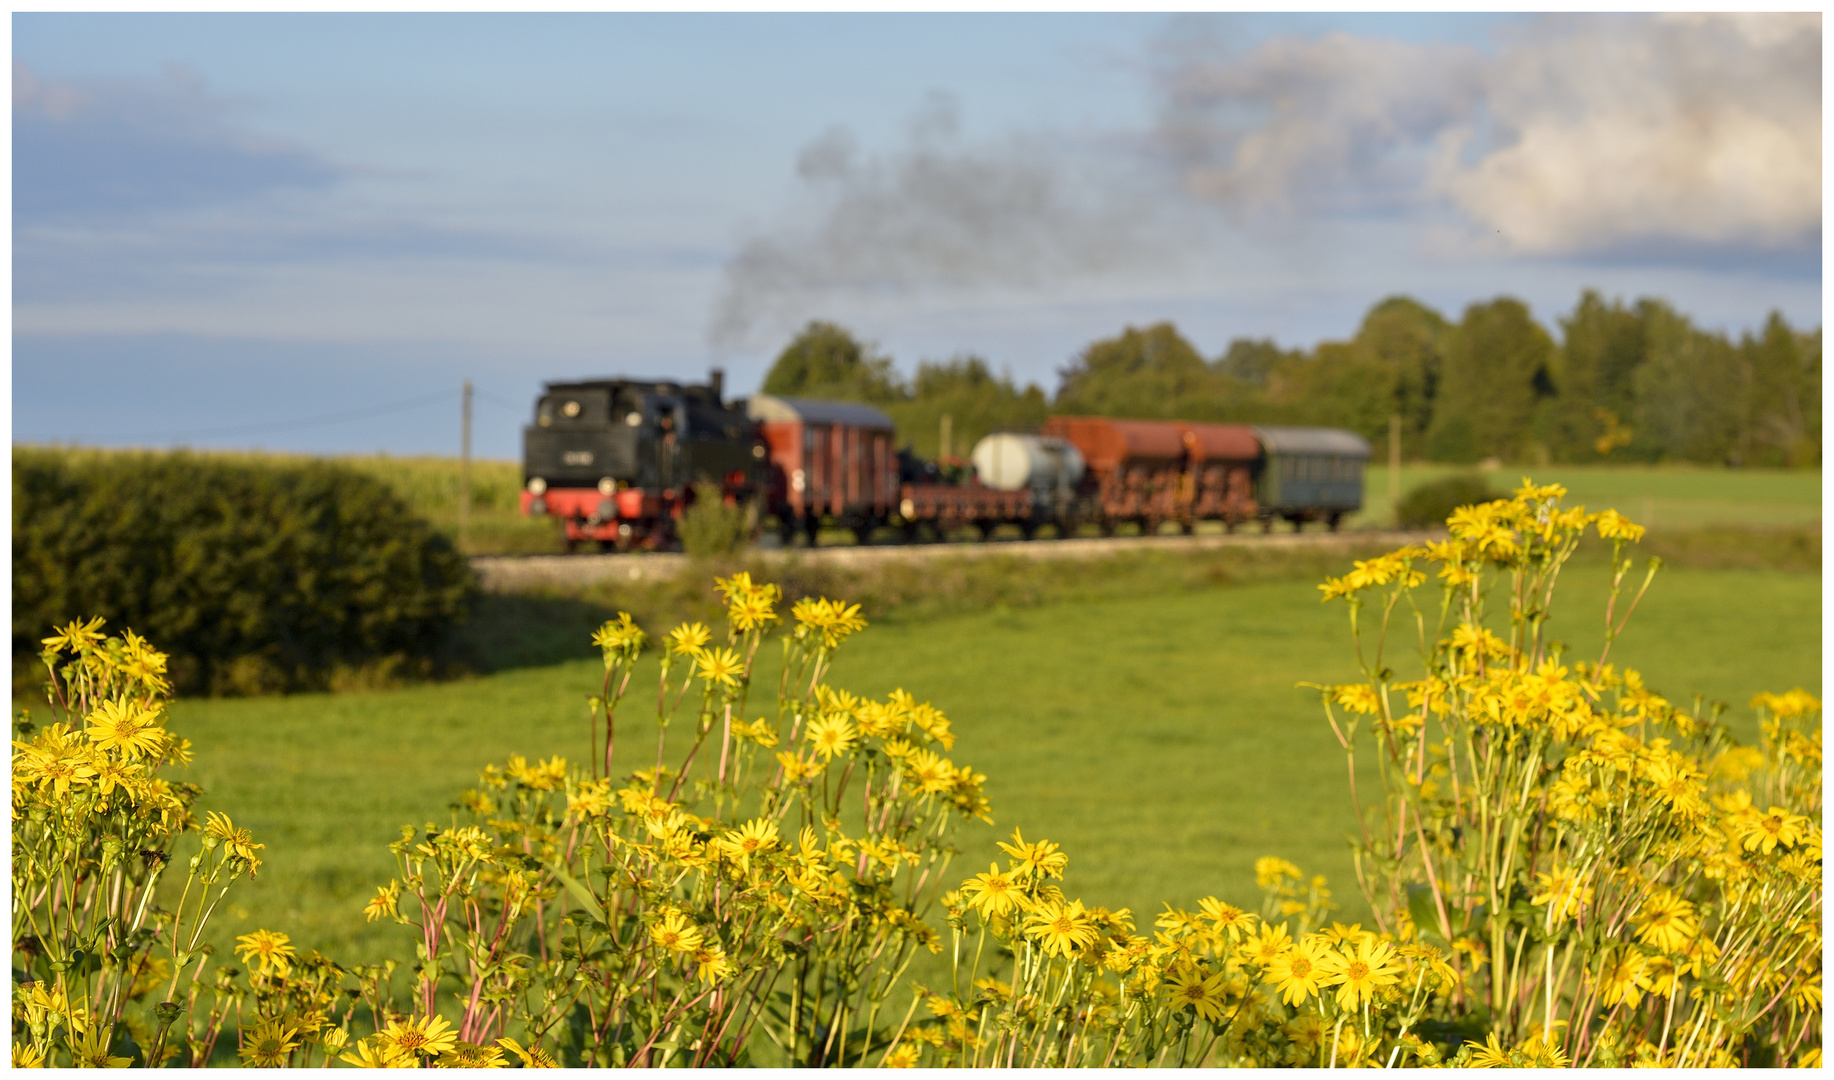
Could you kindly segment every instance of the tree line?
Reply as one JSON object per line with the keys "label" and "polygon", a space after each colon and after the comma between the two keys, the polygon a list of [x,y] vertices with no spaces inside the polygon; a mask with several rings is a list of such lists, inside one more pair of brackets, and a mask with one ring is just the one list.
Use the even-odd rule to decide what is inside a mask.
{"label": "tree line", "polygon": [[762,386],[766,393],[863,401],[879,406],[896,421],[901,441],[923,456],[939,455],[946,415],[954,455],[961,456],[991,430],[1034,430],[1052,413],[1339,427],[1357,431],[1383,452],[1393,417],[1398,417],[1404,458],[1466,464],[1492,458],[1512,464],[1626,462],[1818,467],[1821,459],[1821,331],[1797,331],[1774,311],[1756,333],[1729,334],[1700,328],[1663,300],[1607,301],[1590,289],[1558,324],[1559,339],[1534,320],[1525,303],[1505,297],[1468,306],[1456,323],[1410,297],[1390,297],[1372,307],[1350,341],[1323,341],[1310,351],[1282,349],[1270,339],[1235,339],[1218,357],[1206,358],[1168,321],[1091,343],[1060,370],[1055,396],[995,374],[978,355],[919,363],[912,378],[902,378],[891,359],[833,322],[810,322],[779,355]]}

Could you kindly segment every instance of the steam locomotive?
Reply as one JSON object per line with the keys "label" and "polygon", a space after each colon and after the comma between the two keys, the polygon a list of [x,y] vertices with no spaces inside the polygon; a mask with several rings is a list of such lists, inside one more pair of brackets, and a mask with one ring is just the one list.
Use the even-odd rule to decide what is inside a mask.
{"label": "steam locomotive", "polygon": [[858,403],[757,394],[747,400],[725,401],[722,372],[714,368],[706,385],[623,378],[545,384],[524,439],[523,514],[562,519],[569,549],[595,541],[605,551],[672,547],[676,522],[696,498],[717,497],[729,505],[754,505],[787,546],[800,532],[812,547],[820,528],[851,529],[861,543],[888,526],[913,543],[972,528],[984,538],[1003,525],[1015,525],[1027,540],[1047,524],[1066,537],[1091,524],[1107,536],[1125,522],[1153,534],[1170,521],[1188,532],[1200,521],[1219,521],[1232,531],[1243,523],[1322,522],[1332,529],[1362,505],[1363,473],[1371,448],[1360,436],[1341,430],[1064,416],[1052,417],[1038,434],[995,433],[977,443],[967,478],[951,482],[938,465],[894,448],[894,423],[878,409]]}

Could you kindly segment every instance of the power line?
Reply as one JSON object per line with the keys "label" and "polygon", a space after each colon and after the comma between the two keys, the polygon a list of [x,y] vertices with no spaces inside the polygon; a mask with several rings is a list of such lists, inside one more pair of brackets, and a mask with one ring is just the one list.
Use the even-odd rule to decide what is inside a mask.
{"label": "power line", "polygon": [[409,410],[453,399],[458,395],[456,391],[445,391],[440,393],[345,413],[296,420],[185,431],[139,432],[114,432],[65,436],[72,441],[90,439],[115,438],[188,438],[219,435],[264,433],[322,426]]}
{"label": "power line", "polygon": [[474,387],[474,393],[477,398],[519,414],[523,414],[526,410],[526,406],[513,404],[483,390]]}

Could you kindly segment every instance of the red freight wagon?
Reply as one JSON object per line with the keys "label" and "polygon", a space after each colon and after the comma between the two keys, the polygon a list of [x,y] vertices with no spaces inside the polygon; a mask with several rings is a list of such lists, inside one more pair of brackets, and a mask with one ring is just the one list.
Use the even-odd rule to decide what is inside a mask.
{"label": "red freight wagon", "polygon": [[1188,474],[1191,494],[1187,504],[1185,521],[1221,519],[1230,527],[1256,516],[1259,508],[1255,498],[1254,472],[1261,455],[1260,443],[1250,427],[1243,425],[1179,422],[1182,440],[1190,454]]}
{"label": "red freight wagon", "polygon": [[1126,420],[1102,417],[1059,416],[1047,419],[1042,432],[1064,438],[1077,447],[1089,469],[1084,484],[1097,504],[1099,518],[1108,524],[1131,519],[1149,533],[1166,521],[1177,521],[1187,529],[1197,520],[1221,519],[1231,526],[1256,515],[1252,471],[1261,451],[1252,430],[1246,426],[1150,420]]}
{"label": "red freight wagon", "polygon": [[758,423],[772,462],[771,505],[778,510],[781,532],[786,542],[795,530],[804,531],[812,544],[826,517],[834,527],[853,529],[861,541],[897,511],[900,499],[898,460],[893,446],[894,424],[883,412],[864,404],[758,394],[747,402],[748,416]]}

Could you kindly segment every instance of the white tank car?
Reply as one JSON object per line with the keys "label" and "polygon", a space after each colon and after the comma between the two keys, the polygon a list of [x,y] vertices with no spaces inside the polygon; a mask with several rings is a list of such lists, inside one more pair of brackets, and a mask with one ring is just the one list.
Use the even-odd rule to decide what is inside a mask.
{"label": "white tank car", "polygon": [[1060,437],[1004,433],[996,433],[982,438],[973,450],[972,457],[980,482],[987,487],[1004,491],[1033,490],[1037,492],[1070,492],[1081,482],[1085,469],[1084,460],[1075,446]]}

